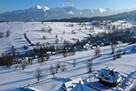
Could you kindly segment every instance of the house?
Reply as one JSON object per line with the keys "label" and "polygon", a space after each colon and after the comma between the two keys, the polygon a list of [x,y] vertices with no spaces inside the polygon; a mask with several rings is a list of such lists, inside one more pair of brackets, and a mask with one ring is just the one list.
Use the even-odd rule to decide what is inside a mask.
{"label": "house", "polygon": [[21,58],[17,59],[18,64],[19,63],[28,63],[29,58],[27,57],[22,58],[20,59]]}
{"label": "house", "polygon": [[32,87],[21,87],[21,90],[30,91],[41,91]]}
{"label": "house", "polygon": [[84,49],[89,50],[90,49],[90,45],[87,43],[86,45],[85,43]]}
{"label": "house", "polygon": [[79,84],[81,83],[77,84],[71,91],[94,91],[92,89],[83,84]]}
{"label": "house", "polygon": [[70,91],[79,84],[84,84],[84,83],[81,78],[77,78],[79,79],[75,79],[64,83],[63,84],[61,87],[62,90],[63,88],[63,91]]}
{"label": "house", "polygon": [[116,86],[121,82],[122,78],[119,72],[118,72],[114,69],[110,70],[108,67],[105,69],[101,69],[99,76],[98,74],[99,82],[105,84],[103,85],[112,86]]}

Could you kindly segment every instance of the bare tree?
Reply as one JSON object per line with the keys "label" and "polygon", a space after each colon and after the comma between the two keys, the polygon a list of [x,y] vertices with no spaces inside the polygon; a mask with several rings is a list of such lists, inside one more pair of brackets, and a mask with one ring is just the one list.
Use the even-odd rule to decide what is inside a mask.
{"label": "bare tree", "polygon": [[88,67],[88,72],[92,72],[92,60],[90,58],[88,61],[87,69]]}
{"label": "bare tree", "polygon": [[58,62],[56,65],[56,73],[58,73],[58,71],[61,66],[60,62],[59,64]]}
{"label": "bare tree", "polygon": [[46,40],[46,38],[47,37],[43,36],[43,39]]}
{"label": "bare tree", "polygon": [[55,42],[57,45],[59,43],[59,39],[56,39]]}
{"label": "bare tree", "polygon": [[9,37],[10,35],[10,31],[6,31],[6,37]]}
{"label": "bare tree", "polygon": [[16,50],[14,46],[12,46],[12,54],[15,59],[16,56]]}
{"label": "bare tree", "polygon": [[50,54],[48,52],[46,56],[46,61],[48,61],[50,57]]}
{"label": "bare tree", "polygon": [[50,71],[54,78],[55,74],[55,69],[51,64]]}
{"label": "bare tree", "polygon": [[63,31],[63,34],[65,34],[65,31]]}
{"label": "bare tree", "polygon": [[48,30],[48,32],[51,33],[52,29],[49,25]]}
{"label": "bare tree", "polygon": [[73,67],[77,66],[76,65],[76,60],[74,58],[73,63]]}
{"label": "bare tree", "polygon": [[38,82],[40,82],[40,78],[41,79],[43,74],[41,69],[37,68],[39,69],[36,69],[35,75]]}
{"label": "bare tree", "polygon": [[11,67],[13,63],[13,59],[12,54],[11,52],[7,52],[0,54],[3,56],[1,57],[0,58],[0,65],[5,65],[3,66]]}
{"label": "bare tree", "polygon": [[45,61],[44,52],[40,51],[40,53],[38,59],[39,63],[41,63],[41,66]]}
{"label": "bare tree", "polygon": [[100,55],[100,47],[98,45],[95,50],[93,51],[95,51],[95,55],[99,57]]}
{"label": "bare tree", "polygon": [[66,63],[62,64],[61,69],[63,71],[67,70],[66,69],[66,65],[64,64]]}
{"label": "bare tree", "polygon": [[41,60],[41,65],[42,65],[44,61],[45,63],[45,59],[43,54],[42,53]]}
{"label": "bare tree", "polygon": [[111,50],[112,52],[110,53],[114,54],[115,46],[116,45],[112,43],[111,46]]}
{"label": "bare tree", "polygon": [[22,63],[21,67],[22,65],[22,69],[23,71],[26,67],[26,63]]}
{"label": "bare tree", "polygon": [[58,36],[58,35],[56,35],[55,37],[57,40]]}

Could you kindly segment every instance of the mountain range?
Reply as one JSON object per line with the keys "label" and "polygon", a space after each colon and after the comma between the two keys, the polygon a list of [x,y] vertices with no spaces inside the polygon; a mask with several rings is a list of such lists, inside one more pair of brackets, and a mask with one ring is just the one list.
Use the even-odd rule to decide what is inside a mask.
{"label": "mountain range", "polygon": [[79,17],[86,17],[88,18],[100,16],[105,16],[114,15],[120,13],[122,13],[127,10],[115,10],[105,9],[101,8],[92,10],[88,9],[84,9],[82,10],[72,7],[71,8],[69,11],[64,7],[60,8],[61,7],[53,8],[49,8],[45,6],[43,7],[38,5],[36,6],[35,6],[25,10],[17,10],[9,12],[1,13],[0,16],[0,21],[41,21],[45,20],[60,19],[68,18]]}

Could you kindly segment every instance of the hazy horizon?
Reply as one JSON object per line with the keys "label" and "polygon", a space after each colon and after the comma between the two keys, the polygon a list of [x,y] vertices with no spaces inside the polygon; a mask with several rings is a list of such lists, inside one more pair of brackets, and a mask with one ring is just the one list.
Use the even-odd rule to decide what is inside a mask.
{"label": "hazy horizon", "polygon": [[[124,0],[126,1],[122,0],[70,0],[74,7],[81,10],[84,9],[93,9],[104,8],[104,9],[108,8],[112,10],[119,10],[128,9],[132,9],[136,8],[136,1],[134,0]],[[27,9],[34,6],[38,5],[42,6],[46,6],[50,8],[61,7],[63,7],[63,3],[64,4],[66,0],[58,0],[56,3],[56,0],[0,0],[0,13],[3,13],[8,11],[21,10]]]}

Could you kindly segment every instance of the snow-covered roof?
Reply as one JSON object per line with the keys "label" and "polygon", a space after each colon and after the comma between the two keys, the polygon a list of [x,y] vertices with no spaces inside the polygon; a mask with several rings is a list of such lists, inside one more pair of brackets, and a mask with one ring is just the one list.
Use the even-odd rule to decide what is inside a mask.
{"label": "snow-covered roof", "polygon": [[28,91],[41,91],[32,87],[24,87],[21,89]]}
{"label": "snow-covered roof", "polygon": [[100,73],[98,77],[99,78],[100,78],[104,81],[111,83],[116,82],[116,83],[120,82],[121,78],[120,73],[118,72],[114,69],[111,70],[107,68],[105,69],[101,69]]}
{"label": "snow-covered roof", "polygon": [[80,83],[80,84],[84,84],[84,83],[81,78],[76,78],[78,79],[75,79],[71,81],[69,81],[63,84],[62,87],[64,89],[68,91],[71,91],[76,85]]}
{"label": "snow-covered roof", "polygon": [[77,84],[72,90],[73,91],[91,91],[91,88],[90,88],[85,85],[81,84]]}

